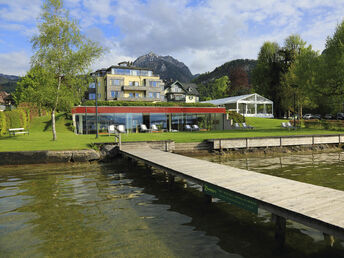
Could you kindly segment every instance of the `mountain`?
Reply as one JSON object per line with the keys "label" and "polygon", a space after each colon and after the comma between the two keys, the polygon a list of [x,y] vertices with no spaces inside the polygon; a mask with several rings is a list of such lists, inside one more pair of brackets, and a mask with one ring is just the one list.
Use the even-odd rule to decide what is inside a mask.
{"label": "mountain", "polygon": [[177,60],[170,56],[159,56],[151,52],[147,54],[139,57],[132,64],[137,67],[152,69],[153,73],[157,74],[164,80],[177,80],[181,82],[189,82],[194,78],[188,67],[183,63]]}
{"label": "mountain", "polygon": [[231,78],[232,73],[236,70],[240,69],[247,73],[249,83],[251,83],[252,73],[252,72],[255,67],[257,62],[256,60],[244,59],[237,59],[227,62],[220,66],[215,68],[212,72],[209,72],[201,74],[194,79],[193,82],[197,83],[201,83],[203,84],[214,80],[226,75],[230,78]]}
{"label": "mountain", "polygon": [[20,79],[20,77],[12,75],[8,75],[2,74],[0,72],[0,91],[7,91],[5,92],[11,93],[15,91],[17,85],[17,81],[21,80]]}

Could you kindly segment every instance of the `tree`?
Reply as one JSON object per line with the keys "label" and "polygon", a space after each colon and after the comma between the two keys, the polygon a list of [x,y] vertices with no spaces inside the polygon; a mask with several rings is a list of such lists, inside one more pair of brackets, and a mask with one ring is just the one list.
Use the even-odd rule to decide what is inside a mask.
{"label": "tree", "polygon": [[281,82],[282,65],[280,53],[280,46],[275,42],[265,42],[261,48],[258,55],[258,59],[257,64],[253,72],[253,82],[255,87],[255,91],[260,94],[274,101],[274,108],[275,114],[278,118],[282,115],[281,98],[282,100],[281,87],[282,87]]}
{"label": "tree", "polygon": [[231,87],[228,88],[228,95],[230,96],[234,96],[248,94],[251,92],[251,85],[249,84],[248,75],[246,71],[241,67],[237,67],[233,69],[233,70],[230,74],[229,78],[231,83]]}
{"label": "tree", "polygon": [[323,98],[325,97],[331,100],[332,104],[332,110],[337,112],[341,110],[343,101],[344,93],[344,19],[337,27],[335,32],[332,37],[328,37],[326,41],[325,49],[319,59],[318,66],[318,71],[316,81],[316,86],[315,91]]}
{"label": "tree", "polygon": [[201,99],[204,100],[218,99],[227,96],[227,93],[226,93],[230,83],[228,76],[223,76],[217,79],[216,79],[212,82],[211,82],[204,84],[200,84],[198,85],[198,89],[200,93]]}
{"label": "tree", "polygon": [[[76,21],[70,19],[68,13],[63,7],[62,0],[47,0],[43,5],[41,19],[38,25],[39,34],[31,39],[35,53],[31,59],[32,69],[42,69],[44,75],[48,77],[48,83],[43,86],[47,88],[42,92],[37,94],[44,94],[43,98],[39,98],[44,106],[51,109],[51,115],[53,140],[57,139],[56,133],[55,118],[57,110],[65,110],[75,104],[85,90],[86,83],[82,83],[84,79],[83,75],[88,73],[87,69],[94,60],[101,56],[103,49],[95,43],[88,40],[81,34]],[[40,88],[44,85],[38,84]],[[40,80],[39,78],[34,80]]]}
{"label": "tree", "polygon": [[311,108],[312,109],[317,106],[314,100],[314,93],[315,81],[317,73],[317,64],[319,55],[317,51],[312,50],[312,46],[305,47],[304,44],[298,51],[297,55],[295,56],[294,61],[290,66],[288,71],[285,77],[286,88],[285,93],[286,99],[289,99],[289,109],[293,105],[290,100],[292,100],[294,93],[296,98],[297,104],[299,108],[299,115],[302,116],[303,107]]}

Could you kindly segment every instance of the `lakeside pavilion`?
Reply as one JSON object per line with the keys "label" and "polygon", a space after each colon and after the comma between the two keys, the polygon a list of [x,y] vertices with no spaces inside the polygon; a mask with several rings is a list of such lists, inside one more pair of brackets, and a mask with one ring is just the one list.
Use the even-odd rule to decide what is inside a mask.
{"label": "lakeside pavilion", "polygon": [[[159,130],[170,131],[184,131],[186,125],[198,125],[201,130],[224,130],[226,122],[226,109],[222,107],[174,107],[146,106],[98,106],[98,127],[100,132],[107,132],[108,125],[124,125],[128,133],[129,132],[138,132],[141,124],[145,124],[148,128],[152,128],[153,124],[157,126]],[[91,134],[96,133],[96,106],[79,106],[72,108],[73,125],[77,134]]]}
{"label": "lakeside pavilion", "polygon": [[273,101],[270,100],[258,94],[254,93],[252,94],[242,95],[225,98],[206,101],[200,103],[210,103],[215,105],[219,107],[224,107],[228,110],[237,112],[246,117],[256,117],[269,118],[273,118]]}

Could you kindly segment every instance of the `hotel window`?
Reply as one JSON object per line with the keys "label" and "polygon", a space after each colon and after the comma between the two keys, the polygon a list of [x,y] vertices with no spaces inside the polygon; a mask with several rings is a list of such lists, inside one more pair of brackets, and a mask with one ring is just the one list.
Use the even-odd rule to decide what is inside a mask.
{"label": "hotel window", "polygon": [[113,86],[120,86],[122,84],[122,80],[118,79],[110,79],[110,85]]}
{"label": "hotel window", "polygon": [[89,100],[95,100],[96,98],[96,94],[94,93],[89,93]]}
{"label": "hotel window", "polygon": [[94,82],[89,84],[89,88],[95,88],[95,83]]}
{"label": "hotel window", "polygon": [[149,83],[151,87],[157,87],[158,85],[158,81],[150,81]]}
{"label": "hotel window", "polygon": [[139,93],[135,93],[135,98],[139,98]]}
{"label": "hotel window", "polygon": [[141,75],[140,74],[140,70],[130,70],[130,75],[137,76]]}
{"label": "hotel window", "polygon": [[118,98],[119,96],[119,92],[117,91],[111,91],[111,97],[114,98]]}
{"label": "hotel window", "polygon": [[149,98],[153,98],[153,93],[151,92],[149,92]]}
{"label": "hotel window", "polygon": [[148,71],[148,76],[153,76],[152,71]]}
{"label": "hotel window", "polygon": [[137,81],[129,81],[129,86],[139,86],[139,82]]}
{"label": "hotel window", "polygon": [[134,93],[129,93],[129,98],[134,98]]}

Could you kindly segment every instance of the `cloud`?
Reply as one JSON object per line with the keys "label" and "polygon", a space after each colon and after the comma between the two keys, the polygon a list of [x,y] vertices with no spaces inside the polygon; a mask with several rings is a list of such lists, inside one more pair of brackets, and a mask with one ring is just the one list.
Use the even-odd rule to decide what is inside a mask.
{"label": "cloud", "polygon": [[[81,29],[90,38],[97,41],[109,50],[95,67],[97,69],[111,65],[123,60],[133,60],[138,56],[152,51],[160,55],[170,55],[187,64],[193,73],[197,73],[209,71],[226,62],[236,58],[256,58],[260,48],[264,41],[276,41],[281,45],[287,36],[297,33],[316,49],[322,50],[327,36],[332,35],[335,30],[336,25],[342,21],[344,10],[344,2],[340,0],[325,1],[321,0],[301,0],[297,1],[287,0],[243,0],[239,1],[217,0],[204,0],[198,1],[186,0],[65,0],[65,7],[69,10],[72,17],[80,20]],[[0,0],[0,28],[4,31],[15,31],[30,37],[33,32],[32,27],[40,11],[41,0],[32,0],[28,6],[27,0],[14,0],[10,1]]]}
{"label": "cloud", "polygon": [[0,53],[0,73],[12,75],[18,75],[22,76],[26,74],[30,67],[30,59],[29,54],[23,51],[18,51],[20,52]]}

